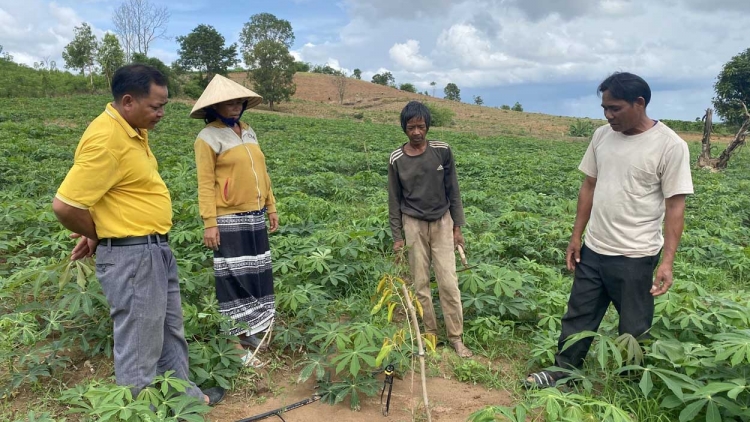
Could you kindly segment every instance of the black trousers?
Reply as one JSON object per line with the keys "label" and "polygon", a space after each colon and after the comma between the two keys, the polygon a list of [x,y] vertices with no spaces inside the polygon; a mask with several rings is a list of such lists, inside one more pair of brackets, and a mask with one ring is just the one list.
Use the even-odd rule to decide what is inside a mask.
{"label": "black trousers", "polygon": [[584,245],[581,250],[581,260],[576,266],[574,280],[568,304],[568,309],[562,319],[562,327],[556,358],[556,365],[565,368],[580,368],[587,354],[593,339],[587,338],[577,342],[564,351],[561,351],[568,337],[583,331],[597,331],[610,303],[613,303],[620,317],[618,330],[620,334],[628,333],[637,338],[642,337],[651,327],[654,314],[654,298],[650,292],[653,281],[653,274],[659,260],[660,252],[653,256],[638,258],[630,258],[623,256],[609,256],[596,253]]}

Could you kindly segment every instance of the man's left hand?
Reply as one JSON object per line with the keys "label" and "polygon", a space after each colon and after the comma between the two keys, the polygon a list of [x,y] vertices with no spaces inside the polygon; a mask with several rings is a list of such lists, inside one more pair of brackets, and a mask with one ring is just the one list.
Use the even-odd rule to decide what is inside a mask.
{"label": "man's left hand", "polygon": [[72,251],[70,259],[74,261],[85,257],[90,257],[94,255],[99,241],[98,239],[91,239],[76,233],[74,233],[69,236],[74,239],[79,238],[79,241]]}
{"label": "man's left hand", "polygon": [[655,278],[654,279],[652,287],[650,291],[654,297],[659,296],[667,292],[673,284],[672,265],[662,263],[657,269]]}
{"label": "man's left hand", "polygon": [[461,231],[461,228],[457,226],[453,228],[453,232],[454,248],[455,248],[459,245],[463,248],[465,248],[465,241]]}
{"label": "man's left hand", "polygon": [[278,229],[279,225],[279,218],[277,213],[273,212],[268,214],[268,218],[269,222],[270,225],[269,232],[273,233],[274,232]]}

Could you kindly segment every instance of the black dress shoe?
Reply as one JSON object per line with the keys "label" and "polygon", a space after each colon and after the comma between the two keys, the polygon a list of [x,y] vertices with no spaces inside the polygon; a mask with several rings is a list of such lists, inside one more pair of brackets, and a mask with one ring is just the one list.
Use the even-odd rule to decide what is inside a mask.
{"label": "black dress shoe", "polygon": [[215,386],[202,391],[207,397],[208,395],[209,401],[208,406],[214,406],[220,403],[224,399],[226,394],[226,390],[219,386]]}

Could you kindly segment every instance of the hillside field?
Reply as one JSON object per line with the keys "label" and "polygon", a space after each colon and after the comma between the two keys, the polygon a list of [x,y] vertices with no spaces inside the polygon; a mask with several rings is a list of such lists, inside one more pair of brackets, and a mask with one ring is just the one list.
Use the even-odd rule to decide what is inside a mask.
{"label": "hillside field", "polygon": [[[233,389],[225,403],[211,410],[181,400],[166,387],[180,384],[169,376],[137,401],[113,384],[111,319],[90,262],[68,263],[73,242],[51,213],[51,200],[71,163],[77,142],[87,124],[101,112],[109,98],[100,96],[35,99],[0,99],[0,415],[0,420],[23,421],[173,420],[167,410],[184,419],[232,422],[319,393],[324,399],[284,415],[285,421],[380,421],[381,363],[393,363],[398,371],[389,420],[426,420],[419,402],[420,386],[412,377],[414,350],[405,315],[394,293],[377,312],[379,280],[408,275],[394,260],[387,217],[387,158],[406,138],[394,120],[409,94],[354,94],[353,105],[329,104],[326,94],[281,104],[280,111],[250,110],[243,117],[257,132],[277,197],[281,228],[271,236],[278,318],[270,351],[260,355],[269,365],[257,371],[242,368],[229,340],[218,333],[225,324],[217,312],[210,252],[203,247],[192,144],[203,123],[186,118],[191,107],[182,100],[169,103],[164,120],[150,133],[150,144],[173,200],[174,224],[169,240],[178,260],[193,380],[205,387],[220,385]],[[692,170],[696,193],[687,200],[686,227],[674,267],[675,287],[657,300],[655,323],[642,354],[632,338],[617,338],[616,314],[612,308],[595,339],[585,370],[573,375],[580,381],[573,387],[532,392],[521,391],[517,381],[530,371],[551,365],[572,276],[564,267],[564,253],[572,227],[581,175],[577,168],[588,141],[565,136],[570,119],[459,105],[454,127],[432,129],[430,135],[453,146],[467,219],[466,236],[468,261],[479,266],[459,273],[465,317],[465,342],[477,355],[462,361],[445,345],[427,354],[427,373],[433,421],[547,420],[638,421],[750,421],[750,305],[747,300],[750,269],[750,158],[745,150],[733,159],[725,173]],[[693,162],[701,145],[690,143]],[[396,303],[392,320],[387,304]],[[360,109],[363,119],[350,116]]]}

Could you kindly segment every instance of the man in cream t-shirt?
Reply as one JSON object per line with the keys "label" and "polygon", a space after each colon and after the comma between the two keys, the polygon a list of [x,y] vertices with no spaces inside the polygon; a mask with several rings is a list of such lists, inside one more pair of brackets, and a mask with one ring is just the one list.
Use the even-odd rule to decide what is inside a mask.
{"label": "man in cream t-shirt", "polygon": [[[693,193],[687,144],[674,132],[662,123],[649,118],[645,112],[651,96],[649,85],[635,74],[617,72],[606,79],[598,87],[605,116],[609,124],[596,130],[579,168],[586,176],[579,193],[576,217],[572,235],[566,254],[567,268],[576,271],[567,311],[562,319],[562,329],[555,366],[568,369],[581,368],[593,338],[580,340],[563,351],[566,340],[577,333],[597,330],[610,303],[614,303],[620,317],[619,332],[641,337],[650,329],[654,313],[654,297],[665,293],[672,284],[672,266],[683,229],[686,195]],[[562,372],[542,371],[530,375],[523,383],[528,387],[551,387],[566,374]]]}

